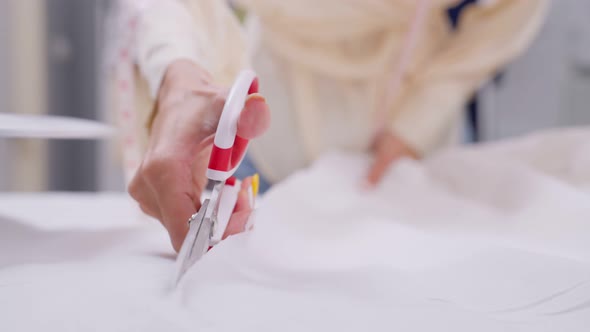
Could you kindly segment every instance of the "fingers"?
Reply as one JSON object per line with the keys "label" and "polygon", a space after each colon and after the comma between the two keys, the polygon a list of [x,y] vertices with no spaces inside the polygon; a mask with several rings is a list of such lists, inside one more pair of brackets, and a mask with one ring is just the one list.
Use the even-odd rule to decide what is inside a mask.
{"label": "fingers", "polygon": [[158,197],[158,202],[162,210],[162,221],[168,232],[174,250],[178,252],[185,238],[189,228],[188,222],[189,218],[199,209],[195,205],[194,200],[187,193],[170,193],[168,194],[164,193]]}
{"label": "fingers", "polygon": [[253,208],[251,204],[250,196],[249,192],[251,185],[251,176],[242,181],[241,188],[238,194],[238,196],[234,210],[234,212],[231,217],[225,232],[223,238],[243,232],[250,216]]}
{"label": "fingers", "polygon": [[191,171],[182,170],[178,165],[172,166],[168,163],[148,160],[140,169],[129,186],[129,193],[139,204],[143,212],[159,220],[167,230],[173,247],[178,252],[188,231],[188,219],[200,208],[200,194],[202,186],[191,181]]}
{"label": "fingers", "polygon": [[[200,205],[199,195],[195,195],[195,186],[192,180],[191,166],[181,162],[173,157],[158,156],[154,158],[146,157],[129,190],[141,206],[149,206],[143,210],[147,212],[157,209],[160,213],[156,216],[167,230],[172,244],[175,250],[179,250],[188,230],[188,220],[197,210]],[[147,192],[152,193],[152,198],[147,199]]]}
{"label": "fingers", "polygon": [[366,179],[366,185],[369,187],[374,187],[378,184],[394,162],[404,157],[416,159],[420,156],[407,144],[399,138],[391,133],[387,132],[379,134],[376,138],[372,148],[374,155],[374,160],[369,169]]}
{"label": "fingers", "polygon": [[161,214],[154,194],[146,183],[144,178],[139,171],[137,172],[128,187],[128,191],[132,198],[138,202],[141,210],[146,214],[159,220],[161,219]]}
{"label": "fingers", "polygon": [[380,132],[375,138],[372,144],[371,148],[374,158],[367,175],[366,180],[366,185],[370,188],[375,187],[380,181],[389,168],[394,159],[394,155],[392,150],[396,148],[392,143],[388,133],[386,132]]}
{"label": "fingers", "polygon": [[[139,204],[142,210],[147,214],[158,219],[168,231],[174,250],[179,251],[188,230],[188,220],[200,207],[200,195],[206,184],[205,175],[210,147],[225,100],[226,90],[213,86],[206,78],[194,84],[171,84],[177,82],[170,77],[168,87],[162,90],[158,99],[159,111],[154,120],[149,143],[141,166],[128,189],[131,195]],[[264,98],[258,94],[252,94],[247,99],[238,123],[238,135],[248,140],[262,135],[268,128],[270,123],[270,110]],[[236,209],[225,236],[243,231],[251,210],[247,190],[242,190]],[[199,88],[189,88],[194,85]]]}
{"label": "fingers", "polygon": [[270,109],[265,99],[258,93],[249,95],[246,101],[244,109],[241,114],[238,124],[238,130],[237,134],[242,137],[248,139],[253,139],[262,135],[267,130],[270,125]]}
{"label": "fingers", "polygon": [[245,227],[252,212],[251,210],[249,211],[244,211],[238,212],[233,214],[223,236],[223,239],[227,238],[227,237],[241,233],[245,231]]}
{"label": "fingers", "polygon": [[394,159],[389,157],[381,154],[377,154],[375,159],[372,164],[370,168],[366,179],[369,186],[372,187],[376,186],[380,181],[388,170],[391,165]]}
{"label": "fingers", "polygon": [[[197,177],[193,166],[177,162],[174,165],[168,164],[157,177],[152,177],[150,183],[153,187],[153,190],[157,192],[157,202],[161,212],[161,221],[167,230],[169,234],[171,242],[175,250],[179,251],[188,230],[188,220],[201,207],[200,196],[203,184],[195,182]],[[202,176],[204,179],[204,171]]]}
{"label": "fingers", "polygon": [[238,196],[234,209],[234,213],[247,210],[251,210],[252,208],[249,191],[251,186],[252,181],[252,177],[247,177],[241,181],[241,187]]}

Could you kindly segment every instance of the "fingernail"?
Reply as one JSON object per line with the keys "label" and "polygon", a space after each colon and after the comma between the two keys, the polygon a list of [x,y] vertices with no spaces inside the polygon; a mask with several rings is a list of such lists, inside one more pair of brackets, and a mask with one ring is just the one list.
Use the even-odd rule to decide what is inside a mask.
{"label": "fingernail", "polygon": [[249,231],[253,229],[255,224],[255,211],[253,210],[250,214],[247,221],[244,226],[244,231]]}
{"label": "fingernail", "polygon": [[266,99],[260,94],[259,93],[255,93],[247,96],[246,101],[247,102],[251,100],[255,101],[260,102],[266,103]]}

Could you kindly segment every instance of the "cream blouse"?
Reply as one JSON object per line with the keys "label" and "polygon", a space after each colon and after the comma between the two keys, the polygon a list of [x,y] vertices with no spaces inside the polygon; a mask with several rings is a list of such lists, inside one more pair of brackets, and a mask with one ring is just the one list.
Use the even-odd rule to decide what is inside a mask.
{"label": "cream blouse", "polygon": [[262,91],[271,107],[272,124],[267,134],[253,142],[250,152],[254,162],[271,181],[278,181],[330,149],[366,151],[377,128],[388,128],[418,151],[425,155],[448,143],[457,124],[462,106],[472,93],[501,67],[522,52],[531,41],[543,20],[548,0],[496,0],[469,7],[463,14],[459,30],[452,32],[447,21],[446,9],[458,1],[446,0],[238,0],[250,13],[243,29],[225,2],[220,0],[158,0],[151,3],[140,15],[136,39],[136,59],[139,71],[137,87],[148,86],[150,91],[136,91],[144,101],[139,112],[149,113],[167,65],[177,59],[189,59],[209,70],[220,84],[230,85],[239,69],[252,66],[259,76]]}

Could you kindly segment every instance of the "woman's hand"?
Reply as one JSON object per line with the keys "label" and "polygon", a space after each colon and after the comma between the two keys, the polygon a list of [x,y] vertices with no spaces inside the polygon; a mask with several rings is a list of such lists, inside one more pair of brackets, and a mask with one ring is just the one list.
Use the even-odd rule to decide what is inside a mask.
{"label": "woman's hand", "polygon": [[392,163],[402,158],[407,157],[415,159],[419,157],[417,152],[413,149],[399,137],[388,131],[384,131],[375,136],[371,149],[372,154],[373,152],[373,161],[366,178],[366,184],[370,187],[374,187],[377,185],[388,170]]}
{"label": "woman's hand", "polygon": [[[144,212],[158,219],[168,231],[174,249],[178,252],[188,230],[188,220],[201,206],[200,197],[207,183],[206,172],[212,141],[226,97],[227,89],[214,85],[211,76],[203,69],[189,61],[179,60],[168,67],[157,100],[157,113],[154,118],[148,146],[143,161],[129,187],[130,194],[137,201]],[[265,100],[260,94],[249,95],[238,123],[238,135],[247,139],[253,139],[264,133],[270,124],[270,112]],[[248,210],[241,205],[236,208],[236,212],[242,212],[238,223],[245,223],[244,211]],[[239,229],[232,220],[228,229]]]}

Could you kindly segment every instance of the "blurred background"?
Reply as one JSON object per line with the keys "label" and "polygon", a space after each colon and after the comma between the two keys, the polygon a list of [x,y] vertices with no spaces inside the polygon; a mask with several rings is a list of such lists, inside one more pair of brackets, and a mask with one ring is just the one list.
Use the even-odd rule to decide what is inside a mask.
{"label": "blurred background", "polygon": [[[109,48],[107,31],[110,9],[115,0],[0,0],[0,112],[65,115],[107,121],[111,118],[105,101],[105,55]],[[549,14],[540,33],[526,54],[499,72],[495,79],[482,88],[465,108],[466,141],[473,142],[495,140],[523,134],[544,128],[590,124],[590,6],[590,0],[560,0],[552,2]],[[55,141],[0,139],[0,191],[12,190],[19,191],[67,190],[84,191],[124,189],[122,174],[114,147],[105,142],[81,141]],[[456,24],[460,18],[461,10],[476,1],[470,0],[449,9],[449,24]]]}
{"label": "blurred background", "polygon": [[[0,112],[7,112],[63,115],[107,121],[110,114],[104,105],[105,49],[107,45],[105,26],[108,20],[110,7],[114,1],[104,0],[0,0]],[[41,190],[115,190],[123,188],[122,179],[115,154],[106,142],[55,140],[48,141],[19,139],[15,140],[0,140],[0,190],[36,191]]]}

